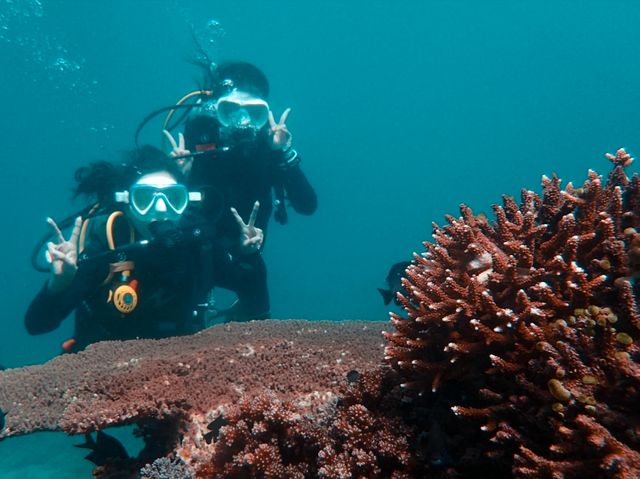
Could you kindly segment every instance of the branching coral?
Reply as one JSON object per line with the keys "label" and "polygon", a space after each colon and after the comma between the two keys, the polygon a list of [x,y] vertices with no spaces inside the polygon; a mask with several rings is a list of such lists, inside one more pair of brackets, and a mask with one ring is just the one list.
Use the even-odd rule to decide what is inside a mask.
{"label": "branching coral", "polygon": [[165,457],[160,457],[151,464],[147,465],[140,470],[141,479],[193,479],[193,473],[179,461],[172,461]]}
{"label": "branching coral", "polygon": [[442,228],[434,224],[434,243],[425,242],[426,252],[415,256],[403,284],[408,294],[398,296],[409,318],[391,314],[395,332],[387,332],[386,358],[404,375],[404,389],[436,398],[441,387],[456,385],[458,393],[452,397],[452,411],[460,418],[459,427],[476,428],[482,428],[485,441],[476,446],[484,456],[507,465],[517,477],[615,477],[628,479],[640,477],[640,349],[640,313],[636,304],[640,266],[640,181],[636,174],[629,180],[624,170],[633,160],[623,149],[608,157],[614,166],[606,181],[592,170],[581,189],[568,184],[562,191],[558,177],[543,178],[543,196],[523,190],[519,206],[511,197],[503,197],[503,206],[495,206],[493,223],[462,205],[460,218],[447,217],[448,225]]}
{"label": "branching coral", "polygon": [[391,408],[383,408],[384,398],[389,392],[392,383],[382,371],[376,370],[360,375],[353,385],[343,390],[339,400],[314,411],[303,412],[298,405],[267,394],[246,399],[231,407],[225,414],[225,422],[211,446],[211,461],[198,467],[198,478],[298,478],[349,479],[355,477],[403,479],[420,475],[416,464],[410,464],[412,455],[408,439],[413,430],[403,422],[390,403]]}

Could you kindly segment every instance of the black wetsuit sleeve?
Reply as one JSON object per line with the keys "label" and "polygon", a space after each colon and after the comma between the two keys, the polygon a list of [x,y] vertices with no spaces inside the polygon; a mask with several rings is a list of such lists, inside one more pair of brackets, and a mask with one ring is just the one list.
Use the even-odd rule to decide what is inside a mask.
{"label": "black wetsuit sleeve", "polygon": [[74,281],[67,290],[59,293],[50,291],[46,282],[29,306],[25,316],[25,326],[28,333],[32,335],[36,335],[46,333],[55,330],[61,323],[75,308],[81,300],[78,289],[78,282]]}
{"label": "black wetsuit sleeve", "polygon": [[317,197],[313,188],[300,167],[301,159],[296,150],[289,147],[283,150],[272,150],[273,163],[276,167],[274,188],[276,192],[276,199],[278,199],[278,187],[281,185],[286,193],[286,197],[295,211],[304,215],[311,215],[317,210]]}
{"label": "black wetsuit sleeve", "polygon": [[287,197],[291,205],[296,212],[305,215],[311,215],[317,210],[317,197],[315,191],[298,164],[287,169],[282,173],[283,183]]}
{"label": "black wetsuit sleeve", "polygon": [[235,292],[239,300],[238,311],[242,320],[253,319],[264,319],[270,316],[270,308],[266,269],[263,257],[259,252],[224,260],[216,264],[217,281],[215,285]]}
{"label": "black wetsuit sleeve", "polygon": [[[60,292],[49,291],[47,281],[30,304],[25,315],[25,326],[28,333],[34,335],[46,333],[54,330],[59,327],[63,320],[69,316],[100,284],[108,272],[108,260],[79,264],[75,276],[68,288]],[[100,222],[97,227],[91,227],[85,251],[88,255],[95,255],[106,250],[105,239],[96,235],[95,230],[104,231],[104,222]]]}

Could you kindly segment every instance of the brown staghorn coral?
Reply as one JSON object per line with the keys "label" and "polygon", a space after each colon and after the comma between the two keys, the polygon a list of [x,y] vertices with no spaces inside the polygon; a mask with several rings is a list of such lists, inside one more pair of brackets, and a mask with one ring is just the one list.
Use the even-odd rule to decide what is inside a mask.
{"label": "brown staghorn coral", "polygon": [[396,331],[385,333],[388,343],[385,356],[403,376],[403,388],[423,395],[421,400],[433,405],[448,403],[458,419],[440,418],[436,424],[448,430],[447,446],[459,465],[482,465],[499,474],[533,478],[606,477],[630,479],[640,477],[640,330],[637,277],[640,272],[640,182],[636,174],[629,180],[624,170],[633,160],[623,149],[608,157],[614,166],[606,181],[591,170],[581,189],[569,185],[562,191],[558,177],[543,178],[543,197],[523,189],[520,205],[505,195],[502,206],[494,206],[495,221],[491,222],[462,205],[460,218],[447,217],[448,225],[442,228],[434,224],[434,243],[425,242],[426,252],[416,256],[403,284],[408,294],[398,297],[409,317],[390,316]]}

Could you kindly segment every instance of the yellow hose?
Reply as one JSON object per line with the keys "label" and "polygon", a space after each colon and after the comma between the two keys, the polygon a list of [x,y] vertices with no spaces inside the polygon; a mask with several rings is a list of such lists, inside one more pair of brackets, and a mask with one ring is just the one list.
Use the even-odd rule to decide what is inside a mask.
{"label": "yellow hose", "polygon": [[[106,228],[106,232],[108,245],[111,250],[115,250],[116,247],[113,235],[113,224],[118,217],[124,216],[123,212],[119,211],[115,211],[109,216],[107,221]],[[135,233],[133,228],[129,223],[130,229],[130,238],[129,242],[132,243],[135,239]]]}
{"label": "yellow hose", "polygon": [[[213,92],[209,90],[197,90],[189,93],[183,96],[175,105],[176,107],[182,105],[186,101],[191,98],[195,96],[212,96]],[[163,124],[163,130],[167,129],[167,127],[177,108],[172,108],[168,113]]]}

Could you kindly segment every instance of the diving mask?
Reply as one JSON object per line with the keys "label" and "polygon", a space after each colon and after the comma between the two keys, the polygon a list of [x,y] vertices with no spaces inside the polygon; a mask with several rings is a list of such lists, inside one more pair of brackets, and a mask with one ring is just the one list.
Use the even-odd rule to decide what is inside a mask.
{"label": "diving mask", "polygon": [[169,173],[162,172],[143,176],[140,180],[130,187],[129,191],[116,192],[116,201],[129,204],[131,213],[138,219],[146,222],[166,220],[177,220],[186,209],[190,201],[201,201],[201,194],[197,192],[189,192],[185,185],[177,183]]}
{"label": "diving mask", "polygon": [[218,120],[222,126],[240,129],[249,129],[259,130],[266,124],[269,118],[269,104],[264,100],[234,89],[234,91],[229,94],[218,99],[215,105]]}

